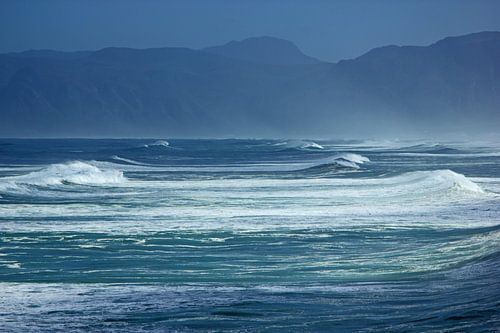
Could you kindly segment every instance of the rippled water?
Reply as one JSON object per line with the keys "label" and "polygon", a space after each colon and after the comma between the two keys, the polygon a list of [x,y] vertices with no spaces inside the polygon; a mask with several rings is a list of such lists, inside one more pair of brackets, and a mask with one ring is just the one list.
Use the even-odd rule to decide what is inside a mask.
{"label": "rippled water", "polygon": [[321,142],[290,140],[13,140],[0,140],[0,332],[134,331],[267,331],[271,332],[430,331],[498,332],[500,321],[500,147],[489,144],[339,141]]}

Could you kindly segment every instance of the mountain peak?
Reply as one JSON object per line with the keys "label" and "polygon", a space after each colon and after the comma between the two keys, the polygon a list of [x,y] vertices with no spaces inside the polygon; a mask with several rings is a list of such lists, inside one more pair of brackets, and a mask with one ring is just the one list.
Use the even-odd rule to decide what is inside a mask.
{"label": "mountain peak", "polygon": [[203,51],[227,57],[255,63],[277,65],[288,65],[315,64],[320,62],[319,60],[306,55],[293,43],[288,40],[267,36],[249,38],[239,41],[232,41],[222,45],[204,48]]}
{"label": "mountain peak", "polygon": [[471,43],[497,42],[500,41],[500,31],[483,31],[481,32],[477,32],[464,35],[447,37],[440,40],[432,45],[454,44],[458,44],[467,45]]}

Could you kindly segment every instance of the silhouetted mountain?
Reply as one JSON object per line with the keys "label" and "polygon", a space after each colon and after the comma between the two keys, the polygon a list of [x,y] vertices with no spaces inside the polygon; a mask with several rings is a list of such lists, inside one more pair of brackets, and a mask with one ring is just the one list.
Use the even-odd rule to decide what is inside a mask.
{"label": "silhouetted mountain", "polygon": [[500,113],[500,32],[484,32],[457,37],[449,37],[427,47],[403,46],[405,47],[390,46],[375,49],[353,60],[342,61],[332,70],[328,86],[337,88],[341,87],[346,95],[353,88],[361,93],[357,95],[358,112],[366,112],[368,106],[372,104],[372,109],[378,105],[380,110],[391,111],[392,120],[403,117],[410,127],[443,129],[480,128],[485,125],[499,125]]}
{"label": "silhouetted mountain", "polygon": [[296,45],[289,41],[277,38],[264,36],[265,37],[258,37],[248,38],[241,41],[232,41],[224,45],[205,48],[203,50],[207,52],[227,57],[261,64],[284,65],[316,64],[321,61],[303,54]]}
{"label": "silhouetted mountain", "polygon": [[[500,122],[500,32],[485,32],[448,38],[426,47],[390,46],[375,49],[355,59],[342,61],[336,64],[320,63],[293,65],[285,63],[294,57],[282,55],[281,59],[289,59],[279,64],[268,64],[271,59],[254,53],[251,60],[184,48],[133,49],[125,48],[108,48],[93,52],[32,51],[0,55],[0,136],[178,136],[191,137],[296,136],[351,137],[417,135],[422,131],[436,133],[455,131],[477,132],[498,130]],[[284,50],[281,45],[268,48]],[[266,39],[266,43],[272,43],[276,39]],[[297,54],[293,47],[290,54]]]}

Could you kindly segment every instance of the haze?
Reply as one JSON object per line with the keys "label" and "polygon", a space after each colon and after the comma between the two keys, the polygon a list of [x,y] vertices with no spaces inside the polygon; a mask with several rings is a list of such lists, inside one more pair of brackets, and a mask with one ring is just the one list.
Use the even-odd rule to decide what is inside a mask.
{"label": "haze", "polygon": [[307,54],[325,61],[333,62],[358,56],[373,48],[383,45],[426,45],[445,37],[483,31],[500,30],[500,2],[492,0],[478,0],[472,1],[458,0],[362,1],[358,0],[340,1],[291,1],[269,0],[246,1],[230,0],[197,1],[107,0],[70,1],[62,0],[43,1],[5,0],[0,3],[0,53],[32,49],[79,50],[94,50],[112,46],[143,48],[170,46],[200,48],[256,36],[273,36],[293,41]]}
{"label": "haze", "polygon": [[63,1],[2,1],[0,12],[0,137],[89,137],[276,138],[382,138],[406,137],[417,138],[492,135],[500,129],[500,2],[496,1],[134,1]]}

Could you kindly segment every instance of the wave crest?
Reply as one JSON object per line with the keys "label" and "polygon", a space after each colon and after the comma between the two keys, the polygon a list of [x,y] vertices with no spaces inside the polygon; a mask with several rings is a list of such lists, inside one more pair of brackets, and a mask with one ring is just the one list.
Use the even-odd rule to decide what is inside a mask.
{"label": "wave crest", "polygon": [[323,146],[315,142],[311,141],[295,140],[291,140],[293,141],[287,141],[275,143],[274,146],[281,146],[285,148],[286,149],[296,149],[315,150],[323,150],[324,148]]}
{"label": "wave crest", "polygon": [[453,154],[460,153],[460,150],[441,144],[437,143],[431,144],[421,143],[423,144],[419,144],[407,147],[400,148],[399,150],[421,153],[446,154]]}
{"label": "wave crest", "polygon": [[335,169],[340,168],[355,169],[359,169],[361,164],[365,163],[370,162],[369,158],[358,154],[350,153],[341,153],[328,158],[322,159],[318,161],[313,165],[306,168],[303,170],[323,170],[328,171],[333,168]]}
{"label": "wave crest", "polygon": [[148,164],[140,162],[134,160],[121,157],[117,155],[114,155],[110,158],[113,160],[118,161],[121,163],[133,165],[145,166],[149,166]]}
{"label": "wave crest", "polygon": [[403,183],[429,183],[428,187],[431,188],[436,186],[441,183],[443,187],[453,190],[459,190],[478,193],[484,193],[484,190],[480,186],[469,179],[464,175],[445,168],[444,170],[422,171],[409,172],[394,178]]}
{"label": "wave crest", "polygon": [[154,142],[149,144],[145,144],[144,147],[146,148],[159,147],[170,148],[170,145],[168,141],[164,140],[158,140]]}
{"label": "wave crest", "polygon": [[68,163],[51,165],[41,170],[32,172],[28,174],[19,176],[9,177],[2,179],[11,185],[32,185],[41,186],[60,185],[68,183],[74,184],[85,185],[116,184],[126,181],[122,171],[112,169],[108,170],[102,170],[91,164],[79,161],[74,161]]}

